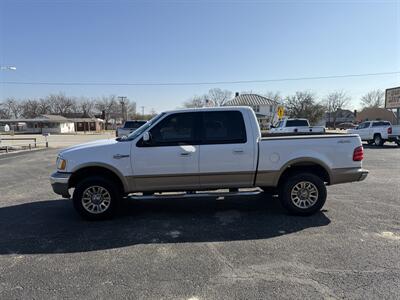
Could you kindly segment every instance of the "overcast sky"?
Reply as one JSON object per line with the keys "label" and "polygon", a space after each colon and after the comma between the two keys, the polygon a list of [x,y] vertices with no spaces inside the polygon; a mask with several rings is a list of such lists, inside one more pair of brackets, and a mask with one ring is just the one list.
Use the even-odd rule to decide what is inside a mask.
{"label": "overcast sky", "polygon": [[329,91],[343,89],[353,98],[351,108],[357,108],[360,96],[371,89],[400,86],[400,74],[366,77],[254,83],[189,86],[110,86],[104,85],[86,86],[11,85],[4,82],[144,83],[201,82],[254,80],[370,73],[400,71],[400,1],[223,1],[164,1],[160,0],[138,1],[117,0],[113,1],[62,0],[44,1],[0,0],[0,65],[16,65],[17,71],[0,71],[0,100],[10,96],[21,97],[41,97],[60,91],[73,96],[98,96],[112,94],[126,96],[148,111],[153,108],[158,111],[177,107],[193,95],[206,93],[210,88],[217,87],[234,91],[252,91],[256,93],[279,91],[285,96],[297,90],[312,90],[322,99]]}

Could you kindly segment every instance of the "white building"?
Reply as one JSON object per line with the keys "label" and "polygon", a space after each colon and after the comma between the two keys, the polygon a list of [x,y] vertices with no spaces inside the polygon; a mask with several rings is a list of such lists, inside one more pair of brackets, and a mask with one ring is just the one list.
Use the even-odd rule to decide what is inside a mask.
{"label": "white building", "polygon": [[261,129],[266,129],[270,123],[273,119],[276,113],[278,105],[278,102],[268,98],[255,94],[242,94],[236,93],[234,98],[231,100],[226,102],[223,106],[249,106],[253,109],[256,114],[258,121],[260,125]]}
{"label": "white building", "polygon": [[75,132],[75,126],[74,122],[64,117],[56,115],[41,115],[40,117],[32,119],[10,119],[8,120],[0,119],[0,124],[8,124],[10,127],[10,129],[16,132],[33,133],[40,133],[38,134],[47,133],[71,133]]}

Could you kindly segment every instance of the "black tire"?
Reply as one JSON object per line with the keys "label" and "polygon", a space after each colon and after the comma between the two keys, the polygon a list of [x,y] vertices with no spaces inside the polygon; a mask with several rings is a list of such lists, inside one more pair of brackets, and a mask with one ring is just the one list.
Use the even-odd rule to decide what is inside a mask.
{"label": "black tire", "polygon": [[[85,179],[78,183],[74,191],[73,196],[73,203],[74,207],[79,214],[86,220],[103,220],[112,218],[116,213],[119,204],[121,199],[121,195],[115,183],[102,177],[90,177]],[[83,199],[85,191],[93,191],[93,187],[95,192],[97,190],[97,195],[101,194],[102,195],[98,201],[100,201],[98,205],[91,203],[93,207],[92,212],[90,212],[91,205],[85,209],[84,202],[88,203],[95,200],[88,201]],[[104,211],[94,211],[96,210],[95,206],[99,207],[100,210],[104,209]],[[105,202],[106,198],[110,200]],[[105,190],[107,192],[102,192]],[[107,208],[103,208],[107,206]]]}
{"label": "black tire", "polygon": [[[279,187],[280,191],[279,195],[281,204],[290,214],[297,215],[306,216],[311,215],[317,212],[322,208],[325,203],[327,195],[326,187],[324,181],[319,177],[313,174],[309,173],[295,173],[286,178],[285,182]],[[294,196],[292,200],[292,190],[294,194],[298,187],[303,182],[307,183],[305,186],[306,192],[309,198],[304,200],[299,198],[301,196]],[[301,203],[307,203],[302,207]],[[318,192],[314,193],[314,188]]]}
{"label": "black tire", "polygon": [[382,146],[384,144],[384,140],[382,138],[380,134],[375,134],[374,137],[374,142],[376,146]]}

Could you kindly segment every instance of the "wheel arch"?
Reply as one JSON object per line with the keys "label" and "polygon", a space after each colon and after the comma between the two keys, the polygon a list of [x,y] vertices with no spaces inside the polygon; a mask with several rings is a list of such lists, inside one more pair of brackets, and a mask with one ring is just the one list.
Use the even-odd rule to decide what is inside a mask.
{"label": "wheel arch", "polygon": [[81,164],[78,168],[74,169],[68,183],[69,188],[75,187],[80,180],[89,176],[101,176],[116,183],[121,192],[124,193],[128,190],[128,185],[124,176],[116,169],[112,166],[106,164],[98,163],[93,164],[89,163],[87,164]]}
{"label": "wheel arch", "polygon": [[305,157],[301,158],[297,158],[288,162],[280,169],[277,181],[276,186],[281,186],[282,182],[289,176],[294,173],[307,172],[319,176],[325,182],[329,185],[331,182],[332,175],[329,167],[325,163],[318,159],[310,157]]}

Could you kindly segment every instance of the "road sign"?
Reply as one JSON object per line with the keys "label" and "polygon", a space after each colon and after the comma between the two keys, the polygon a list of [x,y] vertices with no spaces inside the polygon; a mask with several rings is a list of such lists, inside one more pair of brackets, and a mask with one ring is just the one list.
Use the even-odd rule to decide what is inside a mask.
{"label": "road sign", "polygon": [[284,113],[284,109],[281,105],[280,107],[278,107],[277,113],[279,118],[281,119],[283,117]]}
{"label": "road sign", "polygon": [[400,108],[400,87],[398,87],[394,88],[386,89],[385,98],[385,108],[390,109],[396,108]]}

